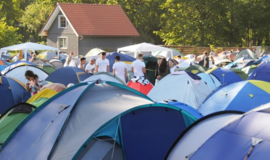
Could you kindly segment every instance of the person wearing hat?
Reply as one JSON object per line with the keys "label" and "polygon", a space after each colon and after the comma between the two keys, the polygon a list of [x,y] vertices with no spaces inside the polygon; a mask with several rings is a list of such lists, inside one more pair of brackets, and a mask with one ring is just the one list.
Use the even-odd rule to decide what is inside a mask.
{"label": "person wearing hat", "polygon": [[108,72],[110,71],[109,66],[110,66],[109,61],[110,60],[106,59],[106,53],[104,52],[101,53],[102,57],[102,58],[97,60],[96,65],[96,72]]}
{"label": "person wearing hat", "polygon": [[85,71],[91,74],[92,76],[94,74],[96,66],[95,63],[95,58],[90,58],[90,60],[85,69]]}

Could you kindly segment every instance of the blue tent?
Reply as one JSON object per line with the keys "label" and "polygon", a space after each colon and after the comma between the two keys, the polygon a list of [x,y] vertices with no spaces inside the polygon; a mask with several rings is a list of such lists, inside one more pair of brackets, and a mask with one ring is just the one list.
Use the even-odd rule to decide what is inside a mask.
{"label": "blue tent", "polygon": [[75,67],[64,67],[57,70],[51,74],[46,78],[46,82],[47,81],[55,83],[59,83],[63,84],[67,86],[70,83],[76,84],[82,82],[80,81],[84,81],[87,78],[91,76],[90,74],[79,68]]}
{"label": "blue tent", "polygon": [[199,108],[198,111],[204,115],[205,115],[219,111],[226,110],[233,110],[246,112],[260,105],[270,102],[270,83],[262,81],[252,80],[248,80],[227,85],[217,90],[205,100]]}
{"label": "blue tent", "polygon": [[202,80],[206,82],[209,87],[213,90],[214,90],[220,86],[221,84],[219,80],[214,76],[212,74],[204,73],[199,73],[198,76],[202,78]]}
{"label": "blue tent", "polygon": [[7,66],[0,65],[0,71],[4,70],[6,67]]}
{"label": "blue tent", "polygon": [[263,160],[270,159],[269,153],[270,139],[270,123],[269,125],[270,117],[270,104],[266,105],[255,109],[255,110],[245,114],[222,128],[213,135],[191,156],[190,160],[196,160],[200,159],[211,160],[238,160],[242,159],[253,160]]}
{"label": "blue tent", "polygon": [[243,79],[234,72],[228,69],[223,68],[219,67],[220,68],[214,68],[205,72],[206,73],[210,73],[214,75],[214,76],[218,78],[222,85],[223,84],[233,83],[236,82],[243,81]]}
{"label": "blue tent", "polygon": [[249,77],[248,79],[251,80],[260,80],[270,82],[270,62],[266,63],[264,63],[259,66],[259,67],[255,69]]}
{"label": "blue tent", "polygon": [[18,66],[25,65],[34,66],[36,65],[28,61],[18,61],[13,63],[12,63],[7,67],[1,71],[1,74],[4,75],[5,74],[12,69]]}
{"label": "blue tent", "polygon": [[158,159],[165,156],[166,153],[179,134],[197,119],[188,113],[176,107],[164,104],[155,104],[146,96],[139,92],[121,84],[110,82],[100,84],[94,83],[81,83],[69,88],[55,96],[36,109],[34,113],[27,117],[11,135],[2,147],[0,158],[5,160],[14,159],[89,159],[94,156],[101,157],[101,159],[111,159],[115,160],[130,159]]}
{"label": "blue tent", "polygon": [[25,89],[23,84],[19,84],[21,83],[16,80],[8,77],[0,76],[0,99],[1,103],[0,108],[0,114],[2,114],[6,111],[11,107],[18,103],[22,102],[26,102],[30,97],[30,93]]}
{"label": "blue tent", "polygon": [[110,66],[110,72],[114,71],[113,70],[112,67],[115,62],[115,58],[116,56],[120,56],[120,61],[121,61],[127,64],[131,64],[132,62],[136,60],[136,59],[128,55],[120,53],[114,52],[115,53],[110,53],[109,56],[108,54],[106,58],[109,60]]}
{"label": "blue tent", "polygon": [[167,104],[174,106],[186,112],[187,112],[198,119],[202,118],[203,116],[202,114],[192,107],[184,103],[176,101],[168,101]]}

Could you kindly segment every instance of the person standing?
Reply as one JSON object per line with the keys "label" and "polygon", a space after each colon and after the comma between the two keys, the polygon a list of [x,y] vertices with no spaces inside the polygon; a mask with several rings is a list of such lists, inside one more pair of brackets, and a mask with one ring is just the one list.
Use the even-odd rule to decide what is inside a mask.
{"label": "person standing", "polygon": [[204,67],[209,68],[209,59],[207,51],[205,51],[204,54],[204,58],[203,63],[204,61],[203,65]]}
{"label": "person standing", "polygon": [[145,66],[145,62],[144,64],[142,57],[143,59],[143,54],[140,53],[140,55],[139,53],[136,60],[132,62],[131,66],[131,70],[134,74],[134,77],[144,77],[145,71],[146,73]]}
{"label": "person standing", "polygon": [[178,64],[179,65],[184,62],[184,61],[181,56],[181,55],[176,56],[179,58],[177,60]]}
{"label": "person standing", "polygon": [[168,63],[170,68],[170,73],[174,73],[176,71],[177,67],[173,59],[170,59]]}
{"label": "person standing", "polygon": [[101,53],[102,57],[102,58],[97,60],[96,65],[96,72],[108,72],[110,71],[109,67],[110,67],[109,61],[110,60],[106,59],[106,53],[104,52]]}
{"label": "person standing", "polygon": [[120,61],[120,56],[116,56],[115,59],[116,62],[114,63],[112,69],[113,67],[113,74],[117,76],[126,83],[127,69],[127,67],[125,63]]}
{"label": "person standing", "polygon": [[161,58],[163,59],[158,59],[158,64],[156,70],[156,84],[163,78],[170,73],[170,68],[167,64],[167,62],[165,58]]}
{"label": "person standing", "polygon": [[87,64],[85,68],[85,71],[91,74],[92,76],[94,74],[96,65],[95,64],[95,59],[94,58],[90,58],[90,62],[89,60],[90,63]]}
{"label": "person standing", "polygon": [[83,69],[81,70],[85,70],[84,66],[86,61],[86,58],[85,57],[81,57],[80,60],[80,65],[79,63],[78,68]]}

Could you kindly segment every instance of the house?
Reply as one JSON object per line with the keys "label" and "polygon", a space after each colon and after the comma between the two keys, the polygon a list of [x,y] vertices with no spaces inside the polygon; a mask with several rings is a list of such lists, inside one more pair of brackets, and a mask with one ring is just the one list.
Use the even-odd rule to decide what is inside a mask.
{"label": "house", "polygon": [[62,51],[69,53],[73,51],[75,55],[84,55],[93,48],[100,48],[104,50],[116,51],[120,47],[132,44],[132,40],[134,40],[134,38],[139,36],[139,34],[123,10],[120,5],[111,5],[89,4],[81,4],[61,3],[57,3],[53,11],[49,17],[39,33],[40,36],[47,36],[47,45],[55,47]]}

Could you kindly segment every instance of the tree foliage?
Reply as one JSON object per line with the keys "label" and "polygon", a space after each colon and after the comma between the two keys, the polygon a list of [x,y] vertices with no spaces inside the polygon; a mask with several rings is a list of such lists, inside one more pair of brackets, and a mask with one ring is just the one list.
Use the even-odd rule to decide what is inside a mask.
{"label": "tree foliage", "polygon": [[0,48],[3,47],[19,43],[20,42],[19,40],[21,37],[21,35],[17,34],[18,28],[16,28],[12,26],[7,25],[6,20],[5,22],[5,18],[2,18],[0,21]]}

